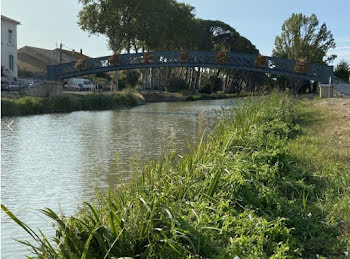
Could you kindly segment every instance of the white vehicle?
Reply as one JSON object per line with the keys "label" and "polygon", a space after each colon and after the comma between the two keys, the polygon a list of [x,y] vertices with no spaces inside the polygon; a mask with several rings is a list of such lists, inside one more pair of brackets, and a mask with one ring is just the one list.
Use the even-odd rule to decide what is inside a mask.
{"label": "white vehicle", "polygon": [[95,89],[95,85],[88,79],[80,78],[70,78],[64,86],[65,88],[77,90],[81,91],[85,90],[91,90]]}

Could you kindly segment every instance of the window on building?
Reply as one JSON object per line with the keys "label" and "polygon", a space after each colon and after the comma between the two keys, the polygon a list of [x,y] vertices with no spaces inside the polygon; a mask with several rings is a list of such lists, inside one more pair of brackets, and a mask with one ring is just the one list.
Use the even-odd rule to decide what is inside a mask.
{"label": "window on building", "polygon": [[14,70],[14,59],[13,55],[9,55],[9,68],[10,70]]}
{"label": "window on building", "polygon": [[12,40],[13,35],[13,31],[12,30],[8,30],[8,43],[12,43],[13,39]]}

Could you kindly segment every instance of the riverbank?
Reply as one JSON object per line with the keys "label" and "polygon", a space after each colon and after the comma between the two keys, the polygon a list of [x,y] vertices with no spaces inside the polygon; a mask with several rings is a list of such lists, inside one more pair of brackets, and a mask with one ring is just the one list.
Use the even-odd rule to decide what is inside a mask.
{"label": "riverbank", "polygon": [[278,258],[286,256],[292,257],[341,256],[349,247],[349,197],[350,171],[345,147],[338,144],[326,129],[335,127],[339,120],[318,102],[303,102],[299,106],[294,100],[282,96],[275,95],[247,101],[238,108],[224,114],[222,120],[207,142],[203,142],[188,155],[171,154],[159,162],[154,162],[135,170],[135,175],[130,181],[105,195],[99,194],[94,205],[88,203],[75,218],[59,217],[50,210],[45,210],[45,214],[56,220],[59,249],[53,249],[44,239],[36,252],[69,257],[85,255],[89,258],[109,254],[105,257],[158,257],[162,258],[205,257],[241,258],[250,257],[265,258],[273,255]]}
{"label": "riverbank", "polygon": [[169,102],[188,101],[209,100],[224,99],[248,96],[250,94],[228,94],[221,92],[206,94],[184,95],[181,93],[157,92],[143,92],[123,91],[115,93],[107,93],[93,94],[86,92],[64,92],[63,95],[45,98],[43,97],[31,97],[29,96],[17,98],[1,98],[1,116],[18,116],[51,113],[58,113],[85,110],[109,110],[118,109],[124,107],[132,107],[146,103],[157,102]]}
{"label": "riverbank", "polygon": [[27,96],[16,99],[4,98],[1,99],[1,116],[17,116],[50,113],[56,113],[77,111],[84,110],[101,110],[116,109],[124,107],[131,107],[145,103],[143,97],[139,94],[135,92],[129,92],[121,92],[109,94],[89,94],[85,95],[73,94],[66,94],[59,96],[45,98],[39,97],[33,97]]}
{"label": "riverbank", "polygon": [[222,92],[217,92],[209,94],[200,94],[186,95],[182,93],[159,92],[151,92],[143,91],[145,92],[141,92],[141,93],[144,98],[146,102],[166,102],[187,101],[209,100],[224,99],[235,98],[239,97],[243,97],[251,95],[253,93],[229,94]]}

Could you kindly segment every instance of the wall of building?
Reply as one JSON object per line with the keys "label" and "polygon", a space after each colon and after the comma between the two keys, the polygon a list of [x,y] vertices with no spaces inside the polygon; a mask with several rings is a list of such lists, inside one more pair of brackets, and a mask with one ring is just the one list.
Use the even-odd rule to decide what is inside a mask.
{"label": "wall of building", "polygon": [[[1,19],[1,66],[4,66],[7,70],[8,68],[8,73],[7,73],[9,80],[13,80],[18,78],[17,51],[17,25],[14,23]],[[13,56],[14,64],[13,70],[9,69],[9,56],[11,55]],[[9,43],[9,30],[12,30],[12,39],[11,43]]]}
{"label": "wall of building", "polygon": [[39,86],[32,88],[22,89],[19,91],[21,96],[25,96],[42,97],[48,97],[59,96],[63,94],[63,83],[58,81],[45,81],[44,83]]}

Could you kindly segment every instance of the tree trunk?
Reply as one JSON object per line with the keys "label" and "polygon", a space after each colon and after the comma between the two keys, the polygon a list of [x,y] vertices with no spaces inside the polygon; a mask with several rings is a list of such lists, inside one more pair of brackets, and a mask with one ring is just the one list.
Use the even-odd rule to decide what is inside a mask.
{"label": "tree trunk", "polygon": [[225,80],[223,87],[223,91],[226,92],[227,91],[227,87],[229,79],[229,75],[227,72]]}
{"label": "tree trunk", "polygon": [[199,89],[201,86],[201,69],[202,68],[198,67],[197,75],[196,84],[196,89]]}
{"label": "tree trunk", "polygon": [[185,76],[185,82],[188,83],[188,72],[189,68],[187,66]]}

